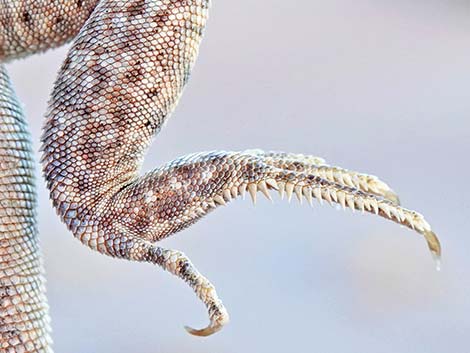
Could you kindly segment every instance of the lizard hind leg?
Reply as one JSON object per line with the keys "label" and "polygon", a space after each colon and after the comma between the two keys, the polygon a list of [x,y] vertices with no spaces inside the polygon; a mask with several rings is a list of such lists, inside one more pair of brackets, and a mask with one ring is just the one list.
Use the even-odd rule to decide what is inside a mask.
{"label": "lizard hind leg", "polygon": [[305,172],[274,166],[274,162],[267,157],[254,153],[214,151],[189,155],[168,163],[125,186],[94,209],[93,226],[73,228],[73,224],[81,224],[76,220],[67,217],[79,217],[77,212],[66,212],[64,216],[66,223],[70,224],[76,236],[90,247],[95,247],[94,242],[98,243],[98,250],[108,255],[143,262],[153,263],[174,274],[188,283],[207,307],[210,319],[209,326],[201,330],[187,329],[191,334],[203,336],[219,331],[228,320],[228,315],[212,284],[196,270],[187,257],[180,252],[157,247],[153,243],[171,235],[191,225],[214,209],[248,192],[255,202],[258,191],[270,198],[269,190],[273,189],[285,193],[289,199],[294,194],[300,198],[304,198],[311,203],[313,199],[324,200],[346,207],[378,215],[414,230],[423,235],[428,243],[429,248],[437,258],[440,254],[440,243],[428,224],[420,213],[406,209],[389,200],[354,187],[324,179],[305,169]]}

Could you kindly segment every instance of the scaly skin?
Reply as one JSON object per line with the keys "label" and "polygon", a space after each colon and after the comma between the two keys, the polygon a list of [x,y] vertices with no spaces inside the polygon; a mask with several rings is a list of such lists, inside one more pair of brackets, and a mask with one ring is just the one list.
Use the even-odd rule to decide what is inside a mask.
{"label": "scaly skin", "polygon": [[43,274],[43,269],[37,234],[35,209],[36,197],[34,182],[34,166],[30,138],[22,111],[11,85],[4,66],[0,64],[0,256],[0,352],[49,352],[50,332],[48,311]]}
{"label": "scaly skin", "polygon": [[[50,8],[61,11],[72,25],[61,38],[54,37],[50,19],[36,28],[35,23],[28,22],[28,30],[38,33],[30,38],[45,38],[31,45],[27,39],[20,44],[11,38],[11,33],[2,33],[3,60],[25,55],[58,45],[71,37],[81,28],[58,75],[48,110],[42,139],[43,169],[53,204],[61,218],[76,237],[88,247],[113,257],[155,264],[183,279],[190,285],[208,309],[210,322],[207,327],[199,330],[187,328],[191,334],[206,336],[220,330],[228,320],[228,314],[211,283],[201,275],[187,257],[179,251],[160,248],[156,242],[189,226],[214,209],[248,192],[255,202],[258,190],[271,199],[269,190],[274,189],[289,199],[295,194],[301,201],[304,197],[310,204],[314,198],[381,216],[412,229],[424,236],[433,255],[440,256],[439,241],[422,215],[399,206],[397,195],[383,182],[373,176],[326,165],[321,158],[296,154],[255,150],[240,152],[212,151],[185,156],[139,177],[139,170],[145,153],[154,135],[159,131],[177,104],[195,61],[208,14],[209,0],[132,0],[78,1],[85,6],[81,16],[73,16],[63,1],[54,1]],[[81,26],[85,14],[93,9],[85,24]],[[44,4],[43,13],[39,7],[37,18],[45,17]],[[14,4],[20,9],[24,2],[18,1]],[[19,31],[24,30],[26,24],[18,24]]]}

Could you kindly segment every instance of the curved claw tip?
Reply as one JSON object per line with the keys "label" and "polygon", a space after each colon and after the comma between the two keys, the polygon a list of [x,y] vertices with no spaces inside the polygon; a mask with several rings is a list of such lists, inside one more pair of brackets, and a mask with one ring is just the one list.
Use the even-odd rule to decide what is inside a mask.
{"label": "curved claw tip", "polygon": [[424,234],[425,237],[432,256],[435,262],[437,271],[440,271],[441,267],[441,246],[439,240],[437,236],[434,232],[430,231],[426,231]]}
{"label": "curved claw tip", "polygon": [[195,329],[188,326],[186,326],[184,327],[187,332],[192,335],[202,337],[206,337],[211,335],[219,331],[222,327],[223,326],[209,326],[205,328],[201,329]]}
{"label": "curved claw tip", "polygon": [[428,246],[431,252],[435,253],[436,256],[439,257],[441,256],[441,246],[439,240],[437,236],[434,232],[430,231],[425,231],[424,235],[428,244]]}

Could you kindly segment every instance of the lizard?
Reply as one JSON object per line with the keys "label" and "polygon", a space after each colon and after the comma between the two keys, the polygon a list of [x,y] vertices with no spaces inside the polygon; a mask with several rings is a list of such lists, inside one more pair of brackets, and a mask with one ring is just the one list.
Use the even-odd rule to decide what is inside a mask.
{"label": "lizard", "polygon": [[[178,102],[189,78],[196,59],[208,16],[210,0],[16,0],[0,2],[0,62],[6,62],[50,49],[73,41],[56,79],[47,110],[41,141],[42,169],[53,206],[66,226],[81,243],[107,256],[156,265],[185,281],[205,305],[210,323],[202,329],[186,328],[192,335],[207,336],[220,330],[229,320],[229,315],[211,282],[201,274],[184,253],[159,246],[157,242],[190,226],[217,208],[248,194],[256,204],[258,192],[271,199],[271,189],[290,201],[294,196],[311,204],[314,199],[379,216],[411,229],[423,236],[433,256],[440,258],[441,248],[438,238],[421,214],[401,206],[397,194],[384,182],[375,176],[330,165],[322,158],[311,155],[257,150],[200,152],[181,157],[142,175],[140,169],[146,151],[155,135],[162,129]],[[31,147],[23,114],[3,64],[1,68],[0,187],[2,199],[0,206],[0,300],[0,325],[1,349],[6,352],[50,351],[49,324],[34,210],[35,198]],[[17,241],[25,242],[29,255],[17,251]],[[30,287],[21,287],[14,275],[35,284]],[[22,310],[29,305],[31,316]]]}

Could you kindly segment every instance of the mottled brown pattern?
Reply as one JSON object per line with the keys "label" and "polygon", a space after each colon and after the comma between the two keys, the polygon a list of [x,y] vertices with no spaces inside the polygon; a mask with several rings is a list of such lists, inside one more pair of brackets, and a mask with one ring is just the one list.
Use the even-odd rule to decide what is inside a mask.
{"label": "mottled brown pattern", "polygon": [[32,54],[62,45],[75,37],[95,7],[99,0],[82,0],[78,1],[66,0],[0,0],[0,61],[5,61]]}
{"label": "mottled brown pattern", "polygon": [[[25,55],[58,45],[71,38],[80,30],[61,68],[52,93],[42,139],[42,166],[53,204],[61,218],[77,238],[87,246],[109,256],[155,264],[185,280],[207,307],[210,325],[202,330],[187,329],[194,335],[209,335],[221,329],[228,320],[228,315],[212,284],[198,272],[185,255],[178,251],[161,248],[154,243],[189,226],[219,206],[248,192],[255,203],[258,191],[271,198],[269,190],[275,190],[290,200],[293,195],[310,203],[315,199],[378,215],[415,230],[424,236],[433,255],[440,256],[440,245],[429,225],[419,213],[400,207],[397,195],[383,182],[376,177],[327,165],[321,158],[305,155],[255,150],[239,152],[212,151],[184,156],[139,177],[139,170],[145,153],[152,139],[167,120],[177,103],[195,62],[208,14],[209,0],[125,0],[46,2],[30,0],[0,5],[0,22],[2,26],[0,52],[3,60]],[[16,28],[7,29],[14,21]]]}

